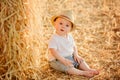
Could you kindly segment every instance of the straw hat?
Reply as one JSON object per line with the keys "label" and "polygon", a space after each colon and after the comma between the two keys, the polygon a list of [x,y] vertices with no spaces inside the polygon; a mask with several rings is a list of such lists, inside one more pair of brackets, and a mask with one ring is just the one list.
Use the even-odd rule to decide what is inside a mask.
{"label": "straw hat", "polygon": [[72,32],[75,28],[76,27],[74,23],[74,19],[73,12],[71,10],[68,10],[64,11],[60,13],[59,14],[52,17],[51,20],[52,25],[54,25],[55,19],[57,19],[59,17],[63,18],[71,22],[73,26],[72,25],[72,30],[71,30]]}

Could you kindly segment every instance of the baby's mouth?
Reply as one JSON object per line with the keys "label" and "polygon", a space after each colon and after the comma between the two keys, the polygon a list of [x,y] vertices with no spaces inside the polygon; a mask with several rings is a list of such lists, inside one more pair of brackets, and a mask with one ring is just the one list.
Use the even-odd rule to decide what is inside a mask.
{"label": "baby's mouth", "polygon": [[62,29],[60,29],[60,31],[65,31]]}

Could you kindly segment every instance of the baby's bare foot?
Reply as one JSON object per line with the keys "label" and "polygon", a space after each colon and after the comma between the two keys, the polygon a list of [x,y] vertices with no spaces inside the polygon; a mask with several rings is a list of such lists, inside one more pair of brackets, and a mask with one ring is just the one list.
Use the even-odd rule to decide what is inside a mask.
{"label": "baby's bare foot", "polygon": [[90,71],[83,71],[83,76],[90,78],[94,76],[92,72]]}
{"label": "baby's bare foot", "polygon": [[94,75],[98,75],[99,74],[99,70],[93,69],[88,70],[91,71]]}

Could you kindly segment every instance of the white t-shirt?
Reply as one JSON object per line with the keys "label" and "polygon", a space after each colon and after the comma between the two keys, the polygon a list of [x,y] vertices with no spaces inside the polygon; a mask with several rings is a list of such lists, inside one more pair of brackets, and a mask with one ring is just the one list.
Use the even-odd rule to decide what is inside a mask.
{"label": "white t-shirt", "polygon": [[[61,36],[57,34],[53,34],[49,41],[48,46],[48,48],[53,48],[58,51],[59,54],[64,57],[71,56],[72,56],[72,55],[74,51],[74,47],[75,45],[74,40],[72,36],[73,35],[68,34],[67,38]],[[49,51],[48,56],[48,60],[50,61],[54,59],[55,59],[53,55],[52,57],[52,55]]]}

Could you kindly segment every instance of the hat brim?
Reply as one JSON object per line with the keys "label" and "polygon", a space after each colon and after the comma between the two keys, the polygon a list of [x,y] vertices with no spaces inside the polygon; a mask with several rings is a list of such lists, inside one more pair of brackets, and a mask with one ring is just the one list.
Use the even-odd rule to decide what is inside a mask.
{"label": "hat brim", "polygon": [[66,20],[71,22],[72,24],[72,30],[71,31],[75,30],[76,26],[73,21],[72,22],[69,18],[62,16],[58,15],[60,16],[53,16],[51,19],[51,24],[54,26],[55,19],[60,17],[61,18],[67,19]]}

